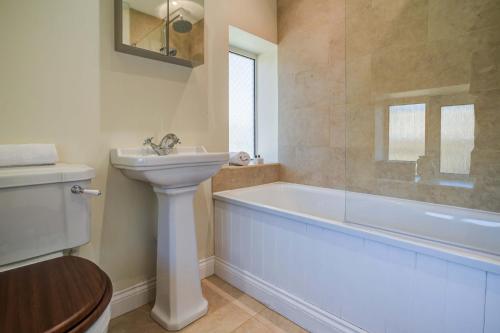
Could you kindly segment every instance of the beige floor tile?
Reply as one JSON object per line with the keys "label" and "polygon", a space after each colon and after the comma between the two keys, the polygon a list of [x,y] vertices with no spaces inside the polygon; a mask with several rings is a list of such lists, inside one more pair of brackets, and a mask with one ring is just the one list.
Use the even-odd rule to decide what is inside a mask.
{"label": "beige floor tile", "polygon": [[235,333],[273,333],[273,330],[255,318],[251,318],[244,323],[233,332]]}
{"label": "beige floor tile", "polygon": [[181,331],[183,333],[228,333],[232,332],[240,326],[246,321],[251,318],[251,315],[237,306],[233,303],[229,303],[211,314],[208,314],[204,317],[193,323]]}
{"label": "beige floor tile", "polygon": [[202,282],[202,287],[203,295],[208,302],[209,306],[208,313],[209,314],[216,311],[222,307],[232,302],[234,300],[231,298],[229,299],[225,297],[212,288],[209,287],[207,281],[205,280],[203,281]]}
{"label": "beige floor tile", "polygon": [[165,332],[160,326],[151,319],[150,315],[151,309],[151,305],[146,305],[142,307],[117,318],[112,320],[110,323],[109,332],[112,333],[156,333]]}
{"label": "beige floor tile", "polygon": [[244,294],[242,291],[234,287],[220,278],[214,275],[213,275],[203,281],[212,284],[210,285],[215,286],[219,288],[231,296],[231,297],[236,298]]}
{"label": "beige floor tile", "polygon": [[[209,303],[209,309],[207,315],[178,332],[185,333],[249,333],[260,332],[265,333],[269,332],[276,333],[299,333],[306,332],[290,321],[276,313],[246,294],[216,277],[210,277],[202,282],[203,295]],[[153,304],[148,304],[112,320],[109,329],[109,333],[163,333],[168,332],[150,318],[150,314]]]}
{"label": "beige floor tile", "polygon": [[272,329],[273,332],[302,333],[308,333],[304,329],[277,313],[267,308],[255,316],[255,318],[268,327]]}
{"label": "beige floor tile", "polygon": [[217,277],[213,278],[212,277],[204,281],[205,287],[215,293],[227,300],[234,303],[242,309],[246,311],[253,316],[265,309],[266,307],[262,304],[253,298],[245,294],[241,291],[234,287]]}
{"label": "beige floor tile", "polygon": [[[234,304],[227,301],[228,303],[218,308],[210,307],[212,310],[205,316],[191,324],[179,332],[184,333],[228,333],[233,331],[240,326],[252,316]],[[163,333],[168,332],[150,318],[151,305],[147,305],[115,319],[110,322],[109,333]]]}
{"label": "beige floor tile", "polygon": [[265,305],[264,305],[256,300],[250,296],[245,294],[243,294],[243,295],[237,298],[234,302],[235,304],[249,312],[250,314],[255,315],[262,311],[266,309]]}

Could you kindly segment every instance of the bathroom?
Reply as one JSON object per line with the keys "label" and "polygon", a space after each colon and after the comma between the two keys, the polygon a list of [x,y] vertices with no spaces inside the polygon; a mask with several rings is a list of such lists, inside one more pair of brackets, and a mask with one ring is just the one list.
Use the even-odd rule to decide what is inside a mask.
{"label": "bathroom", "polygon": [[500,35],[500,1],[494,0],[237,0],[0,0],[0,34],[2,38],[0,74],[0,332],[333,332],[500,333]]}

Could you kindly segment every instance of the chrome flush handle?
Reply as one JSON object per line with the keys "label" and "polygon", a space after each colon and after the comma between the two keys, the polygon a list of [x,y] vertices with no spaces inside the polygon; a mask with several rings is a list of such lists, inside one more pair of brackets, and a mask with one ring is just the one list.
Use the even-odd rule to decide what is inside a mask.
{"label": "chrome flush handle", "polygon": [[85,189],[78,185],[75,185],[71,187],[71,192],[74,194],[83,194],[91,196],[99,196],[102,194],[100,190],[89,189]]}

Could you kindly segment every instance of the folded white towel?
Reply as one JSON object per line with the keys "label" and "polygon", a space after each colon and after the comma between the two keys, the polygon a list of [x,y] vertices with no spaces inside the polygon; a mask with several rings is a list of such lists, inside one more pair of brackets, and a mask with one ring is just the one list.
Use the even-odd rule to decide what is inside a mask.
{"label": "folded white towel", "polygon": [[51,144],[12,144],[8,145],[0,145],[0,167],[11,166],[41,165],[54,164],[58,161],[58,154],[55,145]]}
{"label": "folded white towel", "polygon": [[251,160],[251,158],[249,154],[245,152],[240,152],[236,153],[230,153],[230,157],[229,162],[230,165],[243,166],[245,166],[249,164]]}

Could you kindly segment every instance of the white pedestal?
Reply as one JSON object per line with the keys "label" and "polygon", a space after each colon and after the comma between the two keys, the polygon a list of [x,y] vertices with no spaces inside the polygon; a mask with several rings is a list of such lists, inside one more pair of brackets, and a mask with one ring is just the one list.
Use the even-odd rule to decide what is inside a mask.
{"label": "white pedestal", "polygon": [[155,304],[152,311],[152,318],[168,330],[179,330],[206,314],[208,309],[208,304],[202,295],[198,264],[193,205],[194,196],[197,186],[173,189],[154,188],[158,201],[157,272]]}

